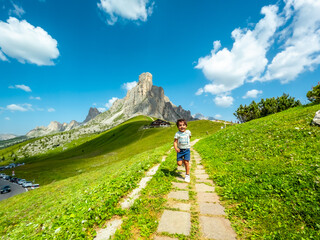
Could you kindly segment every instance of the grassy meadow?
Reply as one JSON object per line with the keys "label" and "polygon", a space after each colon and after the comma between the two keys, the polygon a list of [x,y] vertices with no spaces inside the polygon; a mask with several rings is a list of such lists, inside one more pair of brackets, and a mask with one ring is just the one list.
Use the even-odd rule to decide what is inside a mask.
{"label": "grassy meadow", "polygon": [[216,182],[218,191],[228,212],[229,217],[238,233],[240,239],[320,239],[320,130],[319,126],[310,125],[316,111],[320,109],[320,104],[311,106],[303,106],[287,110],[286,111],[225,129],[202,140],[195,145],[195,149],[199,152],[203,159],[203,163],[211,178]]}
{"label": "grassy meadow", "polygon": [[[5,239],[80,239],[93,238],[95,234],[95,228],[100,226],[114,215],[122,215],[126,213],[118,207],[119,200],[137,186],[144,173],[156,163],[160,162],[161,158],[171,148],[176,127],[143,129],[144,125],[149,125],[152,120],[148,117],[140,116],[129,120],[118,126],[103,133],[89,136],[85,139],[79,139],[79,143],[70,143],[71,148],[65,151],[56,151],[46,155],[42,155],[23,160],[27,165],[15,168],[16,176],[30,180],[34,180],[42,185],[39,189],[15,196],[0,202],[0,238]],[[195,138],[206,136],[220,130],[222,123],[201,120],[190,122],[188,127]]]}

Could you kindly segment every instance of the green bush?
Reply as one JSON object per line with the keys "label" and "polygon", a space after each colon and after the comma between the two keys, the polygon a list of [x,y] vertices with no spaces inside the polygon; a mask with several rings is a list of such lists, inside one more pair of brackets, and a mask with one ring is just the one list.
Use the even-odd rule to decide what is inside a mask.
{"label": "green bush", "polygon": [[309,101],[313,103],[320,103],[320,84],[319,81],[317,86],[316,84],[316,86],[312,88],[312,90],[307,92],[307,95],[306,95]]}
{"label": "green bush", "polygon": [[295,101],[293,97],[289,97],[289,95],[288,94],[284,94],[280,97],[274,98],[260,99],[262,100],[258,103],[252,101],[250,105],[246,106],[240,105],[240,106],[236,111],[234,114],[241,123],[247,122],[254,119],[267,116],[271,114],[277,113],[293,107],[300,106],[301,104],[300,100]]}

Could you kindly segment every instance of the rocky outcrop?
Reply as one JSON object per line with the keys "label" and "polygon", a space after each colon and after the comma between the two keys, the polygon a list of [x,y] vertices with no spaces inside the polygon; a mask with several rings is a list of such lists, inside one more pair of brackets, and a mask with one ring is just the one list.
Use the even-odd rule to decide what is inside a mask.
{"label": "rocky outcrop", "polygon": [[80,125],[77,121],[73,120],[68,124],[66,123],[61,124],[60,122],[56,121],[52,121],[47,127],[43,126],[37,127],[26,134],[27,137],[38,137],[42,136],[59,132],[68,131],[77,127]]}
{"label": "rocky outcrop", "polygon": [[85,123],[96,117],[96,116],[100,114],[99,110],[96,108],[91,107],[89,110],[89,112],[86,118],[83,123]]}
{"label": "rocky outcrop", "polygon": [[315,115],[312,122],[315,126],[316,125],[320,126],[320,110],[318,110]]}
{"label": "rocky outcrop", "polygon": [[112,106],[109,110],[112,114],[118,112],[122,110],[124,115],[128,116],[139,115],[139,114],[144,115],[150,116],[162,119],[175,122],[177,119],[182,118],[186,119],[188,121],[193,120],[190,111],[185,111],[180,105],[178,107],[171,103],[168,97],[164,95],[164,91],[162,87],[158,87],[153,85],[151,72],[150,74],[149,72],[140,74],[138,84],[132,89],[128,91],[126,97],[122,99],[118,99]]}

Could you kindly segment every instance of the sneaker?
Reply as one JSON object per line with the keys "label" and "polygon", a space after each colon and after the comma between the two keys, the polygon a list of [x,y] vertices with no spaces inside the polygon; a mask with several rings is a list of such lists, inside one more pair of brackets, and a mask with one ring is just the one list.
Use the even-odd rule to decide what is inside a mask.
{"label": "sneaker", "polygon": [[185,178],[185,182],[188,182],[189,184],[190,180],[190,175],[186,175]]}

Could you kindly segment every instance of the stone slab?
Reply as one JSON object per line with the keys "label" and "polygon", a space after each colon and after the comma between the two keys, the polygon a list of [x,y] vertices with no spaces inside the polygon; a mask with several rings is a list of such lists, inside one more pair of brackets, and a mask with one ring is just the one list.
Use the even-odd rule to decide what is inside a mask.
{"label": "stone slab", "polygon": [[189,200],[189,192],[187,191],[172,191],[168,194],[168,198],[171,198],[179,200]]}
{"label": "stone slab", "polygon": [[203,165],[197,165],[197,169],[204,169]]}
{"label": "stone slab", "polygon": [[185,167],[183,166],[178,166],[177,169],[179,171],[185,171]]}
{"label": "stone slab", "polygon": [[204,169],[196,169],[195,172],[195,174],[202,174],[206,173]]}
{"label": "stone slab", "polygon": [[207,174],[195,174],[196,178],[199,179],[209,179],[209,175]]}
{"label": "stone slab", "polygon": [[175,187],[181,189],[187,189],[188,188],[188,184],[186,183],[184,183],[172,182],[173,187]]}
{"label": "stone slab", "polygon": [[173,203],[169,205],[173,208],[176,208],[182,211],[190,211],[191,205],[190,203]]}
{"label": "stone slab", "polygon": [[190,213],[186,212],[177,211],[165,210],[162,215],[160,221],[157,232],[166,232],[172,234],[182,234],[187,236],[190,235],[191,225],[191,217]]}
{"label": "stone slab", "polygon": [[161,236],[156,236],[152,239],[157,240],[178,240],[178,238],[174,238]]}
{"label": "stone slab", "polygon": [[214,185],[213,181],[209,179],[196,179],[196,182],[199,183],[209,183],[210,185]]}
{"label": "stone slab", "polygon": [[176,180],[180,181],[184,181],[185,177],[184,179],[184,176],[180,175],[176,177]]}
{"label": "stone slab", "polygon": [[215,215],[226,215],[224,211],[224,207],[222,205],[215,203],[210,203],[200,202],[199,204],[200,214]]}
{"label": "stone slab", "polygon": [[109,239],[111,237],[115,234],[116,230],[120,228],[123,221],[121,220],[123,219],[116,219],[109,221],[109,222],[106,227],[106,228],[98,230],[97,233],[96,237],[93,239],[98,240]]}
{"label": "stone slab", "polygon": [[221,202],[219,201],[219,197],[216,193],[212,193],[200,192],[198,193],[197,194],[197,199],[198,203],[205,202],[217,203]]}
{"label": "stone slab", "polygon": [[199,217],[200,221],[200,226],[204,237],[209,238],[207,239],[224,240],[236,240],[236,235],[234,231],[231,226],[230,221],[224,218],[218,217],[213,217],[201,216]]}
{"label": "stone slab", "polygon": [[216,189],[212,186],[209,186],[203,183],[197,183],[195,184],[196,192],[214,192],[215,190]]}

